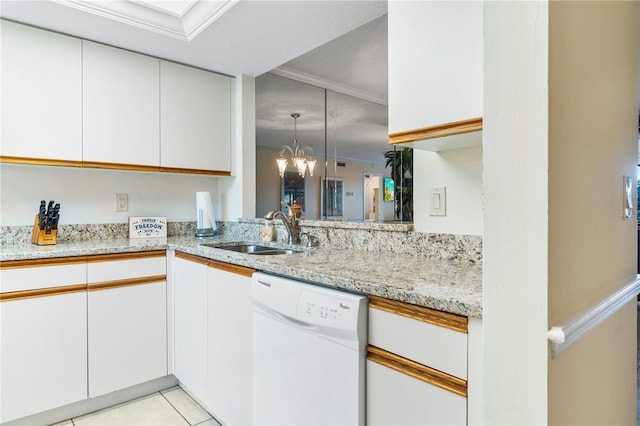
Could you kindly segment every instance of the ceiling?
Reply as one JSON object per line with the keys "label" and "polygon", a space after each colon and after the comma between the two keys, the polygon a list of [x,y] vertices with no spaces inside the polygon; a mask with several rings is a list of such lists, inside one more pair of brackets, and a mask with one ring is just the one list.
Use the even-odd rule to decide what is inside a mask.
{"label": "ceiling", "polygon": [[[0,5],[0,17],[58,32],[195,66],[225,74],[258,76],[385,14],[387,10],[387,1],[219,1],[201,0],[180,5],[180,1],[168,2],[178,6],[177,11],[163,11],[156,7],[163,1],[91,1],[69,0],[1,0]],[[169,27],[171,18],[179,20],[184,35],[163,33],[149,28],[161,21]],[[186,25],[190,19],[199,19],[206,16],[203,28],[188,41]],[[191,18],[191,13],[212,4],[218,7],[213,10]],[[126,4],[129,8],[113,10],[116,4]],[[149,25],[134,25],[130,21],[143,22]],[[102,4],[102,9],[91,8]]]}

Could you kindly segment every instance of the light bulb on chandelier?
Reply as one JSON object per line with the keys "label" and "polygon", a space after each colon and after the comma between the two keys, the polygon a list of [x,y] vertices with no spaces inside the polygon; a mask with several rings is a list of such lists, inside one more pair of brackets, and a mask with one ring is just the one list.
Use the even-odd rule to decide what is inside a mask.
{"label": "light bulb on chandelier", "polygon": [[297,168],[299,175],[304,178],[307,168],[308,168],[310,177],[312,176],[317,162],[311,155],[306,156],[306,152],[314,153],[310,147],[301,148],[297,140],[297,120],[301,115],[298,113],[292,113],[291,116],[294,120],[294,134],[293,145],[292,147],[285,145],[281,147],[280,157],[276,159],[278,166],[280,177],[283,177],[288,164],[288,160],[285,156],[285,152],[288,151],[294,166]]}

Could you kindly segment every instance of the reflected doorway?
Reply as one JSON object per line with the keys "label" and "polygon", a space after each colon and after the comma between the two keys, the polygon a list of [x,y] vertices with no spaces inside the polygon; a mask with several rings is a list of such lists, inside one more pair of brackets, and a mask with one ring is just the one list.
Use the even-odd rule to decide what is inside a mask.
{"label": "reflected doorway", "polygon": [[[288,205],[292,205],[296,204],[300,206],[303,215],[305,211],[305,179],[299,174],[297,170],[286,170],[281,181],[281,200]],[[281,208],[284,213],[287,213],[287,207],[281,204]]]}
{"label": "reflected doorway", "polygon": [[382,200],[383,196],[382,189],[382,175],[375,173],[364,173],[363,190],[363,205],[364,219],[367,221],[379,221],[384,219],[382,211]]}

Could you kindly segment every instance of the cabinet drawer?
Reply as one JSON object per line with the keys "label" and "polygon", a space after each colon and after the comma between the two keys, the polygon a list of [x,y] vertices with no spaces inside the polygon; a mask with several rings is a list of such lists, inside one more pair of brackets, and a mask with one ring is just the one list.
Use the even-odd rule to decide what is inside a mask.
{"label": "cabinet drawer", "polygon": [[84,284],[86,283],[86,263],[71,263],[67,264],[34,266],[16,267],[6,268],[3,266],[0,270],[0,293],[48,288]]}
{"label": "cabinet drawer", "polygon": [[[369,344],[446,373],[467,380],[467,347],[466,318],[429,309],[376,297],[371,297],[369,312]],[[440,322],[444,325],[435,325]]]}
{"label": "cabinet drawer", "polygon": [[367,424],[372,425],[438,425],[453,424],[462,425],[466,424],[467,412],[467,401],[465,397],[453,393],[371,361],[367,361]]}
{"label": "cabinet drawer", "polygon": [[[94,260],[90,260],[87,266],[87,279],[89,284],[94,283],[145,277],[153,277],[166,276],[166,258],[164,254],[160,255],[150,256],[146,253],[139,254],[123,255],[120,259],[107,261],[103,261],[99,258]],[[164,280],[164,277],[157,280]]]}

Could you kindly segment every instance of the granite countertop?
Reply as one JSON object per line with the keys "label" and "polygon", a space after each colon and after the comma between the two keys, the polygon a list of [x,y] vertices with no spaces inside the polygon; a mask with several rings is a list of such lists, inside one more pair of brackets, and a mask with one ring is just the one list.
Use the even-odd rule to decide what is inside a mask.
{"label": "granite countertop", "polygon": [[[221,243],[236,241],[221,236],[204,239],[197,239],[193,237],[171,237],[167,239],[155,239],[139,240],[119,239],[62,243],[52,246],[37,246],[29,243],[1,246],[0,251],[0,261],[79,256],[171,249],[211,259],[235,264],[337,288],[379,296],[466,316],[482,317],[482,267],[477,264],[457,263],[420,257],[368,251],[339,249],[322,247],[309,248],[295,247],[303,252],[289,255],[262,256],[239,253],[221,249],[205,247],[201,243]],[[281,248],[279,244],[268,243]]]}

